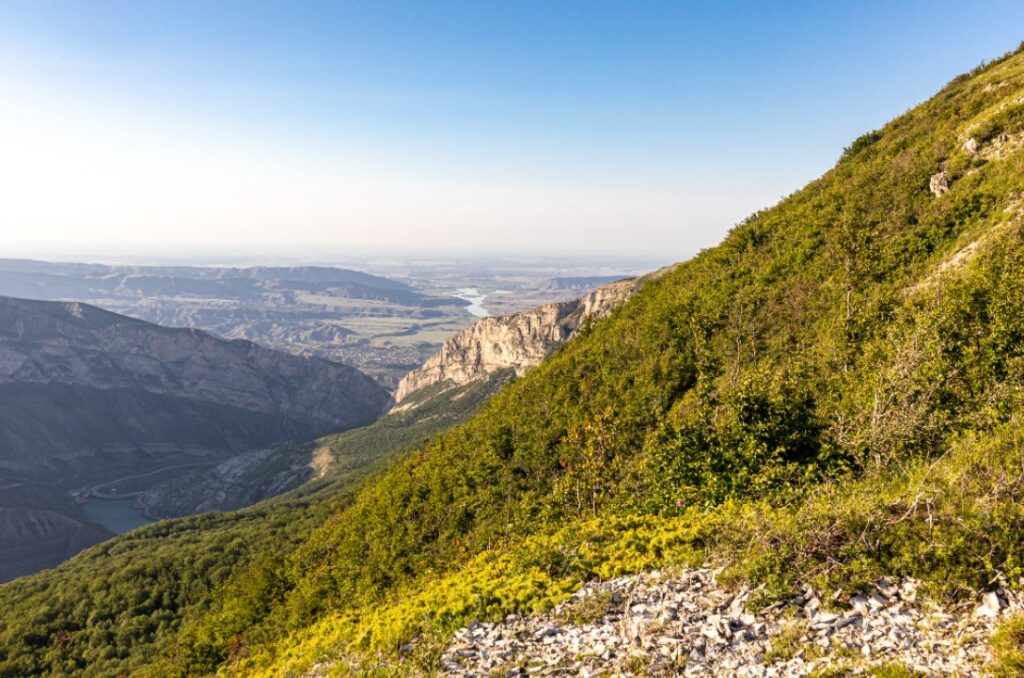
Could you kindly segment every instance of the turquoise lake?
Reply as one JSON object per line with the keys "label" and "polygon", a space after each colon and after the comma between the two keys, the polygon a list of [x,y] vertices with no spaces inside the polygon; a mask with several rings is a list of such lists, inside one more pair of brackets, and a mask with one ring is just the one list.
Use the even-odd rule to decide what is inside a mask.
{"label": "turquoise lake", "polygon": [[130,530],[154,522],[144,516],[141,510],[134,506],[134,499],[106,499],[90,498],[82,507],[85,516],[89,521],[99,524],[117,535]]}

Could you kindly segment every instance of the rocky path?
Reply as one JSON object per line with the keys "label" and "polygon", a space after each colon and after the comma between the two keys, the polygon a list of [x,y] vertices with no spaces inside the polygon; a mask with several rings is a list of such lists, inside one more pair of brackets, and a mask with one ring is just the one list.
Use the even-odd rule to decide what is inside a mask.
{"label": "rocky path", "polygon": [[809,589],[804,595],[753,614],[745,608],[752,592],[729,593],[717,585],[713,570],[699,569],[672,575],[656,572],[587,585],[549,614],[527,617],[510,616],[498,624],[475,624],[460,630],[441,656],[444,674],[454,676],[578,675],[805,676],[823,668],[844,669],[852,675],[892,662],[927,675],[981,675],[988,660],[990,635],[1004,616],[1022,610],[1020,597],[1004,589],[985,594],[976,609],[946,610],[919,596],[916,581],[881,582],[867,595],[859,595],[830,606]]}

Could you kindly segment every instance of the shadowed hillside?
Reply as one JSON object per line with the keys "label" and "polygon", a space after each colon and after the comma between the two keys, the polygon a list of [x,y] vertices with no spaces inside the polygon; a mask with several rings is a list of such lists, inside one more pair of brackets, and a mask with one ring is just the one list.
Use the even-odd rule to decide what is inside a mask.
{"label": "shadowed hillside", "polygon": [[[0,481],[7,488],[0,500],[5,536],[0,576],[7,578],[52,565],[107,534],[86,522],[74,500],[94,495],[129,496],[171,474],[279,441],[373,422],[391,401],[383,389],[354,368],[318,359],[302,358],[266,349],[244,341],[228,342],[195,330],[165,328],[84,305],[0,298]],[[38,500],[25,504],[20,495],[34,495]]]}

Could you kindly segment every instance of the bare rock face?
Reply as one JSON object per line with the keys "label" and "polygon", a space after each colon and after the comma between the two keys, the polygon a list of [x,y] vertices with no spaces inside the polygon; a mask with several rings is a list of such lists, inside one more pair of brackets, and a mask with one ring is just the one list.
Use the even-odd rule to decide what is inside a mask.
{"label": "bare rock face", "polygon": [[444,382],[461,385],[504,369],[514,369],[518,376],[542,361],[558,346],[577,334],[587,319],[600,319],[620,306],[640,286],[640,279],[628,279],[605,285],[580,298],[565,302],[546,304],[530,310],[503,316],[485,318],[445,341],[441,349],[420,368],[408,374],[400,381],[395,397],[399,404],[411,394],[425,387]]}
{"label": "bare rock face", "polygon": [[937,197],[949,191],[949,183],[945,171],[941,171],[930,177],[929,188],[933,195]]}

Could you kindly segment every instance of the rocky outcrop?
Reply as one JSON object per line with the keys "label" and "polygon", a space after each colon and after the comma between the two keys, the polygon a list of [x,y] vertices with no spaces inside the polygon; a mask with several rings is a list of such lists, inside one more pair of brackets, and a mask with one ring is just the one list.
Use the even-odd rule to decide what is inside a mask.
{"label": "rocky outcrop", "polygon": [[983,675],[989,659],[989,639],[1001,620],[1022,610],[1020,596],[1003,588],[985,593],[976,609],[945,608],[918,593],[918,582],[880,580],[872,590],[840,600],[823,598],[810,588],[798,597],[761,610],[747,609],[753,590],[731,591],[717,584],[714,571],[700,568],[670,575],[658,572],[588,584],[550,613],[524,617],[510,615],[500,623],[477,623],[459,630],[440,658],[441,674],[449,676],[597,676],[601,675],[793,677],[812,675],[863,675],[875,667],[894,664],[907,669],[906,675]]}
{"label": "rocky outcrop", "polygon": [[396,402],[400,403],[413,393],[426,387],[445,382],[455,385],[461,385],[501,370],[512,369],[519,375],[542,361],[558,346],[573,337],[583,326],[587,319],[599,319],[620,306],[639,287],[640,279],[628,279],[605,285],[582,297],[570,301],[546,304],[530,310],[503,316],[485,318],[445,341],[440,351],[418,369],[411,372],[402,379],[395,394]]}
{"label": "rocky outcrop", "polygon": [[976,153],[972,154],[977,156],[986,161],[993,161],[1004,160],[1024,147],[1024,133],[1019,132],[1017,133],[1003,133],[996,136],[980,147],[976,145]]}

